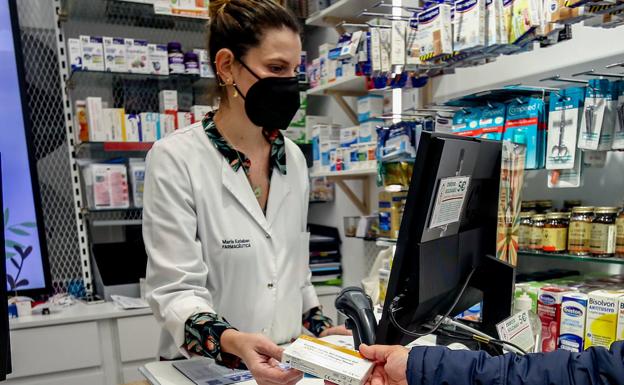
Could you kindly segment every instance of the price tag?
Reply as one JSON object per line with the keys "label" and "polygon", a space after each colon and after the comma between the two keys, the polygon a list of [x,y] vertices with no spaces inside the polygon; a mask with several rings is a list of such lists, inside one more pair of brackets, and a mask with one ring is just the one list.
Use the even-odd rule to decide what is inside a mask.
{"label": "price tag", "polygon": [[439,185],[436,199],[430,224],[430,228],[440,227],[451,223],[458,222],[460,219],[470,180],[470,177],[466,177],[460,176],[441,179]]}
{"label": "price tag", "polygon": [[529,315],[530,314],[526,311],[515,314],[498,324],[496,325],[499,337],[502,341],[510,342],[520,347],[526,351],[530,351],[534,344],[534,333],[531,326]]}

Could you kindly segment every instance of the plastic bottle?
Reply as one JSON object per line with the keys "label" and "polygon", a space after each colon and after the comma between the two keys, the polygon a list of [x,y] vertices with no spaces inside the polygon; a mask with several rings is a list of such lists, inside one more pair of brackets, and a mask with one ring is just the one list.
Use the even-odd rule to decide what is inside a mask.
{"label": "plastic bottle", "polygon": [[530,323],[534,336],[534,344],[532,348],[531,352],[540,352],[542,344],[541,341],[541,331],[542,327],[541,322],[538,316],[532,310],[532,301],[531,297],[526,294],[528,293],[523,293],[520,297],[516,298],[514,302],[514,314],[519,313],[525,311],[529,314],[529,319]]}

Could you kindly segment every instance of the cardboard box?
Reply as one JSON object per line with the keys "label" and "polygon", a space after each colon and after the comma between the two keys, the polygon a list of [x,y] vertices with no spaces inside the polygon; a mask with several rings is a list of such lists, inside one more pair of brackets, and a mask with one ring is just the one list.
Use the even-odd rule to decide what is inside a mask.
{"label": "cardboard box", "polygon": [[126,139],[127,142],[142,142],[141,122],[140,115],[136,114],[126,114],[125,117]]}
{"label": "cardboard box", "polygon": [[193,120],[193,118],[191,112],[178,111],[177,114],[177,120],[176,129],[182,129],[191,125]]}
{"label": "cardboard box", "polygon": [[619,300],[618,313],[618,317],[616,335],[616,340],[624,340],[624,296],[622,296]]}
{"label": "cardboard box", "polygon": [[134,162],[130,161],[129,166],[130,177],[132,192],[132,196],[134,207],[141,208],[143,207],[143,199],[144,187],[145,173],[146,167],[145,162]]}
{"label": "cardboard box", "polygon": [[129,196],[126,165],[113,164],[90,164],[84,168],[83,175],[86,187],[88,206],[92,209],[117,209],[129,207]]}
{"label": "cardboard box", "polygon": [[149,53],[148,48],[148,43],[146,40],[125,38],[128,72],[133,73],[146,74],[150,74],[150,67],[148,64]]}
{"label": "cardboard box", "polygon": [[159,109],[161,113],[172,112],[178,112],[178,96],[177,91],[173,90],[162,90],[159,94]]}
{"label": "cardboard box", "polygon": [[210,64],[210,60],[208,55],[208,51],[204,49],[194,49],[193,52],[198,55],[200,73],[200,77],[205,78],[211,78],[215,77]]}
{"label": "cardboard box", "polygon": [[154,142],[161,138],[160,119],[160,114],[153,112],[140,113],[141,131],[141,136],[142,142]]}
{"label": "cardboard box", "polygon": [[168,56],[167,46],[163,44],[148,44],[148,65],[150,74],[159,75],[169,75]]}
{"label": "cardboard box", "polygon": [[78,39],[73,39],[71,38],[67,40],[67,49],[69,62],[71,67],[71,71],[78,71],[83,69],[83,61],[82,56],[81,41]]}
{"label": "cardboard box", "polygon": [[588,295],[583,293],[571,293],[563,296],[561,308],[562,312],[561,317],[560,335],[558,344],[558,348],[574,352],[580,352],[584,350],[585,331],[588,300]]}
{"label": "cardboard box", "polygon": [[283,354],[282,362],[289,365],[293,368],[303,372],[326,380],[338,385],[361,385],[365,384],[374,367],[374,363],[365,359],[357,352],[311,337],[305,336],[301,336],[292,344],[286,348]]}
{"label": "cardboard box", "polygon": [[128,72],[128,68],[126,56],[126,48],[124,38],[103,37],[104,57],[106,71],[122,73]]}
{"label": "cardboard box", "polygon": [[163,138],[175,131],[176,121],[176,112],[164,114],[164,113],[159,114],[160,116],[160,122],[161,138]]}
{"label": "cardboard box", "polygon": [[357,144],[359,135],[359,127],[349,127],[347,128],[342,128],[340,131],[340,147],[347,148],[355,144]]}
{"label": "cardboard box", "polygon": [[571,291],[567,288],[551,286],[547,286],[540,289],[538,297],[537,313],[540,319],[542,326],[542,352],[551,352],[556,350],[560,332],[561,309],[562,297]]}
{"label": "cardboard box", "polygon": [[89,136],[88,140],[91,142],[104,142],[112,140],[112,135],[103,128],[102,123],[102,99],[99,97],[86,97],[86,112],[89,130]]}
{"label": "cardboard box", "polygon": [[104,71],[105,67],[103,51],[103,42],[101,37],[95,36],[81,35],[79,38],[81,44],[82,62],[82,69],[90,71]]}
{"label": "cardboard box", "polygon": [[384,104],[384,99],[382,95],[366,95],[368,96],[359,97],[357,101],[357,106],[358,120],[360,123],[365,122],[371,119],[378,118],[383,114]]}
{"label": "cardboard box", "polygon": [[207,114],[213,111],[213,110],[212,106],[202,105],[193,105],[190,110],[192,117],[192,123],[201,122],[205,116]]}
{"label": "cardboard box", "polygon": [[358,143],[368,143],[377,141],[377,126],[383,126],[384,122],[383,120],[374,120],[374,119],[360,124],[358,139]]}
{"label": "cardboard box", "polygon": [[451,6],[447,4],[439,4],[425,10],[418,15],[418,20],[419,24],[418,31],[418,38],[420,49],[420,61],[426,61],[434,59],[444,55],[449,55],[453,53],[453,43]]}
{"label": "cardboard box", "polygon": [[624,294],[624,291],[597,290],[589,293],[585,339],[585,348],[600,346],[608,349],[616,339],[618,316],[618,312],[621,298]]}
{"label": "cardboard box", "polygon": [[110,136],[110,140],[114,142],[126,142],[125,121],[125,113],[123,108],[105,108],[101,110],[103,115],[102,122],[103,128]]}

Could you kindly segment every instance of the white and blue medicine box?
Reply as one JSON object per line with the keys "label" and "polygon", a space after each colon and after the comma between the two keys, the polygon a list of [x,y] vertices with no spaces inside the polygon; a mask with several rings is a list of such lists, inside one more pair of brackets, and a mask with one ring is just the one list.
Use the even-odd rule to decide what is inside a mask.
{"label": "white and blue medicine box", "polygon": [[382,95],[368,95],[358,98],[357,104],[358,120],[361,124],[362,123],[375,118],[379,118],[383,113],[383,108],[384,100]]}

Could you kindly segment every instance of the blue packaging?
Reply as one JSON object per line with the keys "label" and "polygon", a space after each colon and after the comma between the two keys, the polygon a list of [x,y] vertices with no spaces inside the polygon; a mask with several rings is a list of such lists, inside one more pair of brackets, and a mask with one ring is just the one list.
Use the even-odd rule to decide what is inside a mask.
{"label": "blue packaging", "polygon": [[479,118],[481,114],[481,108],[465,108],[460,110],[454,115],[452,131],[453,133],[461,136],[476,137],[480,135],[479,126]]}
{"label": "blue packaging", "polygon": [[557,344],[558,348],[578,353],[584,350],[585,346],[584,341],[586,325],[586,320],[588,304],[588,295],[581,293],[572,293],[563,295],[561,306],[560,333]]}
{"label": "blue packaging", "polygon": [[519,98],[519,100],[514,100],[508,104],[506,116],[505,131],[503,135],[503,140],[525,145],[527,149],[526,154],[525,169],[538,169],[543,165],[545,156],[544,151],[545,146],[544,142],[546,137],[544,110],[544,100],[536,98]]}
{"label": "blue packaging", "polygon": [[478,129],[479,133],[478,137],[493,140],[502,140],[505,125],[506,105],[502,103],[492,103],[491,106],[483,107],[480,111],[479,122]]}

